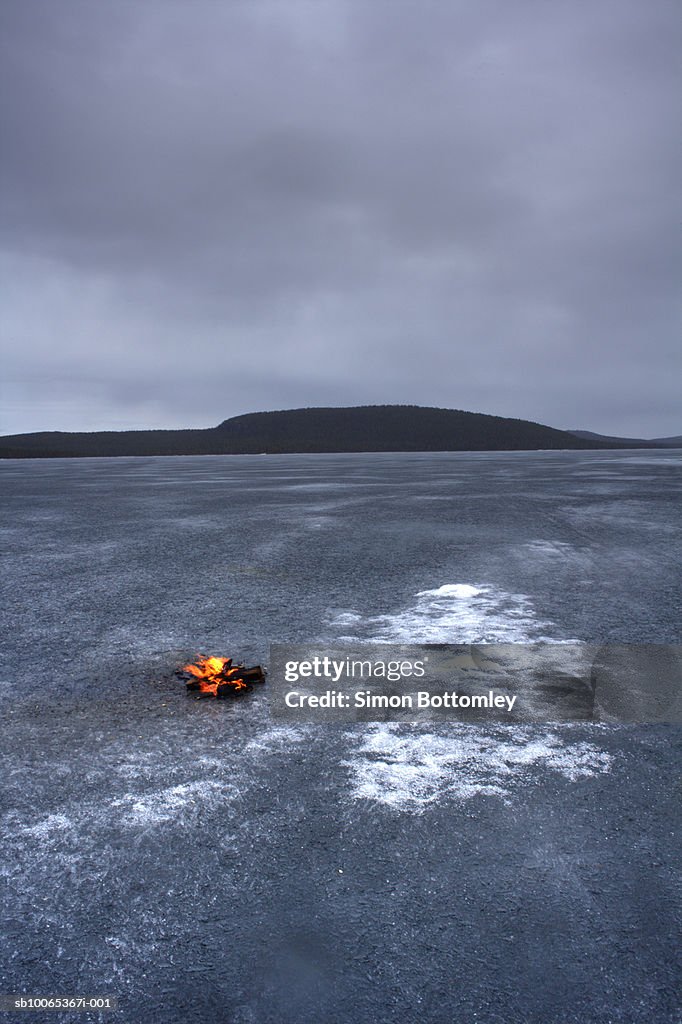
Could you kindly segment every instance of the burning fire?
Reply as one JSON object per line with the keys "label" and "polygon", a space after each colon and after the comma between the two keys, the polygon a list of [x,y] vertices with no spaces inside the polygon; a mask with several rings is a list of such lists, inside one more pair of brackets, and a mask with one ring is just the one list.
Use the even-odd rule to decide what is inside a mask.
{"label": "burning fire", "polygon": [[263,683],[266,675],[260,665],[248,669],[243,665],[233,665],[231,658],[214,656],[207,657],[199,656],[195,663],[186,664],[181,671],[190,676],[186,683],[188,691],[197,691],[199,696],[213,696],[221,698],[249,691],[254,683]]}

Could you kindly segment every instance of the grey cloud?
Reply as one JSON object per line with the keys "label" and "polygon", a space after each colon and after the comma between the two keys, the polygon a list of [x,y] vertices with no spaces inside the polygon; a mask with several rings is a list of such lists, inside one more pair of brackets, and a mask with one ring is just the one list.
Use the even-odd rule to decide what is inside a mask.
{"label": "grey cloud", "polygon": [[[567,3],[316,2],[102,4],[8,0],[2,7],[2,215],[6,277],[6,419],[1,429],[206,424],[240,411],[304,404],[411,401],[523,416],[560,425],[634,434],[679,433],[679,418],[668,384],[679,371],[678,151],[673,141],[680,95],[675,36],[680,20],[678,6],[664,1],[600,0],[586,7]],[[22,406],[27,381],[49,385],[52,405],[43,412]],[[242,385],[220,404],[235,378]]]}

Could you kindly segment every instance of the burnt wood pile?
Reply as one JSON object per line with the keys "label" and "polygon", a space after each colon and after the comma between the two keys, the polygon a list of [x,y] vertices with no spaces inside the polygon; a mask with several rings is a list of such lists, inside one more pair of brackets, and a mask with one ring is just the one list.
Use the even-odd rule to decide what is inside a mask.
{"label": "burnt wood pile", "polygon": [[265,682],[265,670],[260,666],[247,667],[242,664],[234,664],[231,658],[211,656],[206,657],[201,656],[196,662],[185,665],[179,674],[184,678],[187,690],[199,697],[214,697],[218,699],[232,698],[249,692],[254,686]]}

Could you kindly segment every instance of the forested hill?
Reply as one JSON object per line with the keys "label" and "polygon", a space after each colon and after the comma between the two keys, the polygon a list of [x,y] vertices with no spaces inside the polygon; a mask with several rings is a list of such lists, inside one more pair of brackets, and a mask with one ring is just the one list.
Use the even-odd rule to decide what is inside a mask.
{"label": "forested hill", "polygon": [[[461,411],[405,405],[386,405],[342,408],[310,408],[239,415],[208,429],[113,431],[70,433],[60,431],[0,436],[0,458],[28,458],[158,455],[419,451],[473,451],[612,448],[628,446],[617,442],[578,437],[569,431],[559,430],[529,421]],[[641,447],[658,447],[653,443],[642,443]]]}
{"label": "forested hill", "polygon": [[678,448],[682,447],[682,435],[649,439],[610,436],[582,430],[572,430],[571,433],[580,438],[602,442],[606,444],[610,444],[614,442],[619,446],[626,445],[631,448],[635,447],[665,447]]}

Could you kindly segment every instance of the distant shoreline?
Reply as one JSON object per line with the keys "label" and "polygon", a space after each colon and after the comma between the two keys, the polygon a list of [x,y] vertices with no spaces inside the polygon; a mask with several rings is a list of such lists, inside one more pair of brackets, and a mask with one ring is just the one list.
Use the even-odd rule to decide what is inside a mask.
{"label": "distant shoreline", "polygon": [[295,455],[320,456],[375,455],[451,455],[519,454],[555,454],[579,452],[620,451],[624,453],[641,451],[682,452],[682,446],[676,447],[665,445],[641,445],[633,448],[625,447],[530,449],[492,449],[402,450],[360,451],[273,452],[253,453],[246,452],[206,453],[121,454],[113,455],[72,454],[68,455],[20,454],[14,455],[0,454],[0,461],[66,461],[96,459],[197,458],[222,458],[226,457],[243,458],[256,458],[264,455],[273,457]]}
{"label": "distant shoreline", "polygon": [[246,414],[226,420],[213,428],[76,432],[48,431],[0,436],[0,459],[112,457],[186,455],[339,454],[366,453],[540,451],[571,450],[658,449],[682,448],[682,437],[647,440],[608,437],[587,432],[561,430],[527,420],[456,410],[404,405],[310,408]]}

